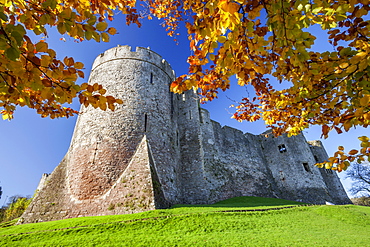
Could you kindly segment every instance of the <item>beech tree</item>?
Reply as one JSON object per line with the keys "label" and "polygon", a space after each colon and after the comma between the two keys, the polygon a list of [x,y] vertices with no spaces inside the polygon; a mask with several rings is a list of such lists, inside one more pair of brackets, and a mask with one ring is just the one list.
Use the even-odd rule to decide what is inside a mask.
{"label": "beech tree", "polygon": [[350,191],[353,195],[368,196],[366,197],[370,196],[370,163],[366,162],[362,162],[364,163],[355,163],[348,169],[346,173],[346,177],[351,179],[353,182]]}
{"label": "beech tree", "polygon": [[[0,105],[4,119],[11,118],[16,106],[27,106],[35,109],[44,117],[69,117],[77,112],[72,109],[63,107],[63,103],[70,103],[73,97],[79,97],[81,104],[114,110],[114,104],[122,101],[105,95],[105,90],[99,85],[76,84],[76,79],[83,76],[83,64],[70,58],[58,60],[55,53],[44,40],[34,43],[27,35],[27,29],[37,35],[47,35],[46,26],[56,27],[58,31],[79,41],[90,40],[109,42],[109,35],[116,34],[116,29],[107,24],[119,11],[126,16],[126,24],[136,23],[140,28],[140,18],[158,18],[163,20],[164,25],[170,36],[176,36],[181,22],[186,26],[192,53],[188,58],[189,72],[178,77],[171,85],[172,91],[178,94],[190,89],[196,90],[203,102],[213,100],[220,90],[228,90],[231,76],[236,76],[239,86],[252,85],[256,96],[243,98],[236,107],[235,119],[239,121],[255,121],[262,118],[275,135],[295,135],[311,125],[322,125],[322,136],[326,138],[331,130],[341,133],[357,126],[367,127],[370,122],[370,57],[369,22],[368,18],[369,0],[216,0],[201,1],[197,0],[151,0],[135,1],[103,0],[99,1],[73,0],[13,0],[1,0],[0,13],[1,28],[0,33]],[[340,171],[345,170],[353,160],[359,162],[370,156],[370,143],[368,137],[360,137],[361,149],[345,153],[342,146],[328,162],[318,165]],[[331,51],[321,52],[310,50],[316,39],[308,29],[316,24],[328,33],[328,41],[333,47]],[[145,15],[139,14],[139,9],[144,11]]]}

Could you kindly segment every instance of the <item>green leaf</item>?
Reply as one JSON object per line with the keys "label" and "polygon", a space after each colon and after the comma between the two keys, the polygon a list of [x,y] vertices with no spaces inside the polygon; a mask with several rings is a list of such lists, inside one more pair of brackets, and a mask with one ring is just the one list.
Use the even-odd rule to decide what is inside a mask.
{"label": "green leaf", "polygon": [[13,61],[17,61],[18,57],[19,59],[20,53],[19,49],[13,47],[9,47],[9,48],[5,50],[5,56],[9,58],[9,59]]}
{"label": "green leaf", "polygon": [[20,46],[22,43],[23,39],[23,35],[16,31],[13,31],[11,34],[11,35],[16,41],[18,46]]}
{"label": "green leaf", "polygon": [[42,7],[45,8],[50,7],[51,9],[55,9],[57,4],[57,1],[55,0],[46,0],[46,1],[42,3]]}
{"label": "green leaf", "polygon": [[95,24],[97,19],[95,15],[92,15],[88,21],[86,22],[90,25],[94,25]]}
{"label": "green leaf", "polygon": [[108,27],[108,23],[104,22],[101,22],[96,25],[96,29],[99,31],[103,31]]}
{"label": "green leaf", "polygon": [[2,12],[0,12],[0,19],[4,21],[8,21],[8,16],[6,15]]}
{"label": "green leaf", "polygon": [[62,34],[66,33],[66,31],[67,31],[65,26],[63,22],[59,22],[61,23],[58,23],[57,28],[59,33]]}
{"label": "green leaf", "polygon": [[47,52],[48,50],[48,44],[44,42],[38,42],[36,45],[36,51],[39,52]]}
{"label": "green leaf", "polygon": [[91,39],[93,36],[93,32],[90,31],[86,31],[85,33],[85,37],[87,40],[91,40]]}
{"label": "green leaf", "polygon": [[101,36],[103,42],[109,42],[110,37],[109,36],[107,33],[102,33]]}
{"label": "green leaf", "polygon": [[5,39],[1,38],[0,39],[0,50],[5,50],[8,46],[8,45]]}
{"label": "green leaf", "polygon": [[100,42],[100,37],[99,33],[98,33],[94,31],[93,33],[92,31],[93,37],[93,39],[98,42]]}

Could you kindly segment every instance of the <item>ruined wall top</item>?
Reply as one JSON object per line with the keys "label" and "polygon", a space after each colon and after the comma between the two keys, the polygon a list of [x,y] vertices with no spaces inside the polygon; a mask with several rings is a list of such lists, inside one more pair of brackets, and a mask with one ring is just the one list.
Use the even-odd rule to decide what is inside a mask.
{"label": "ruined wall top", "polygon": [[156,66],[162,70],[170,77],[174,79],[175,77],[175,73],[172,69],[169,63],[158,54],[148,48],[138,47],[133,52],[131,46],[126,45],[124,46],[118,46],[110,49],[99,55],[95,60],[93,64],[92,69],[93,70],[97,67],[107,62],[115,60],[126,59],[131,59],[136,60],[145,61],[152,64]]}

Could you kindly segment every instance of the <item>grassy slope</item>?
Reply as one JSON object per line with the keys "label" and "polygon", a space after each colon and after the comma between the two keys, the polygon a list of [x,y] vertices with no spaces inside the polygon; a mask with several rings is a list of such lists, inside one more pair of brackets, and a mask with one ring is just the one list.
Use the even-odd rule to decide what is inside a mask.
{"label": "grassy slope", "polygon": [[307,206],[265,211],[229,212],[218,212],[229,210],[243,210],[275,208],[285,206],[297,205],[298,203],[279,199],[246,197],[231,199],[211,205],[196,206],[178,205],[171,209],[151,211],[139,214],[95,217],[89,217],[0,228],[0,246],[160,246],[370,246],[370,208],[350,205],[344,206]]}

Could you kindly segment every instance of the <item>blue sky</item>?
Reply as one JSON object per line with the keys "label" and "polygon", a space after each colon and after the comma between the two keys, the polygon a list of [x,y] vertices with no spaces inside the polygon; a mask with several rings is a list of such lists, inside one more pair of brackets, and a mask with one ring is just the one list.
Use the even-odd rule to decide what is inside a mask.
{"label": "blue sky", "polygon": [[[43,173],[51,173],[67,152],[77,117],[66,119],[43,119],[32,110],[24,108],[18,108],[12,121],[0,121],[0,185],[3,190],[3,195],[0,201],[0,208],[5,202],[6,198],[15,195],[33,195],[39,181]],[[117,28],[119,33],[113,37],[109,43],[97,43],[93,41],[78,43],[67,37],[65,42],[60,40],[61,36],[52,29],[49,33],[48,43],[50,47],[56,50],[60,59],[66,56],[73,56],[76,60],[85,63],[85,73],[86,77],[81,83],[87,81],[93,61],[99,54],[110,48],[120,45],[124,45],[148,47],[159,54],[170,63],[178,76],[187,72],[187,65],[186,60],[190,53],[185,29],[179,39],[179,45],[172,38],[167,36],[159,21],[146,21],[140,29],[135,24],[129,27],[125,26],[125,21],[120,18],[115,20],[112,25]],[[229,106],[243,97],[246,93],[245,89],[235,85],[231,85],[231,89],[220,95],[219,99],[202,106],[211,112],[211,118],[221,123],[253,134],[258,134],[266,130],[262,122],[250,123],[245,122],[240,123],[230,118],[233,111]],[[338,145],[344,145],[347,150],[359,147],[357,136],[366,135],[368,130],[361,128],[339,135],[332,133],[327,140],[322,140],[329,154],[335,152]],[[320,138],[321,132],[321,127],[314,127],[304,133],[308,140],[315,140]],[[325,48],[326,39],[322,37],[315,42],[320,45],[314,47],[321,50]],[[76,109],[80,109],[77,101],[72,105]],[[348,189],[350,182],[342,180]]]}

